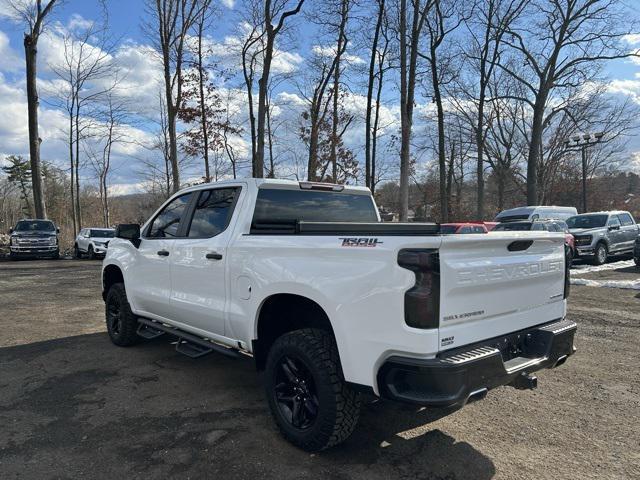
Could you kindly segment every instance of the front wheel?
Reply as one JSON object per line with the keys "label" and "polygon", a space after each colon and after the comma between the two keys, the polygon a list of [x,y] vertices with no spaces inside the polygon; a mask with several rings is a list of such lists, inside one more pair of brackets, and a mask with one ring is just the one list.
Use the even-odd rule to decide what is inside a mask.
{"label": "front wheel", "polygon": [[96,259],[96,256],[94,251],[93,246],[89,245],[88,250],[87,252],[90,259]]}
{"label": "front wheel", "polygon": [[599,243],[596,248],[594,259],[593,263],[596,265],[602,265],[607,262],[607,257],[608,253],[606,245],[602,243]]}
{"label": "front wheel", "polygon": [[317,329],[302,329],[285,334],[276,340],[269,352],[267,359],[265,373],[266,390],[271,412],[283,436],[293,444],[307,451],[314,452],[320,451],[343,442],[350,436],[356,426],[360,411],[360,401],[359,394],[351,389],[346,383],[343,377],[335,341],[331,333]]}
{"label": "front wheel", "polygon": [[74,244],[73,253],[73,258],[76,259],[80,259],[82,256],[77,244]]}
{"label": "front wheel", "polygon": [[115,345],[122,346],[128,346],[133,345],[141,339],[137,334],[138,323],[137,318],[131,310],[126,294],[125,288],[123,283],[116,283],[110,287],[106,297],[105,306],[105,311],[107,330],[111,340]]}

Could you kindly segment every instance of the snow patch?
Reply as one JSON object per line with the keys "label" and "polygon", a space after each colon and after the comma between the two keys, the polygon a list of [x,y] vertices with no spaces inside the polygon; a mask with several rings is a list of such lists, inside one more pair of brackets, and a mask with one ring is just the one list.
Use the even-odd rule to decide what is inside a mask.
{"label": "snow patch", "polygon": [[599,266],[587,265],[582,265],[572,266],[571,276],[575,276],[590,273],[611,270],[616,270],[614,269],[633,267],[635,264],[633,260],[624,260],[626,261],[621,261],[604,264]]}
{"label": "snow patch", "polygon": [[571,278],[571,285],[581,285],[593,287],[597,287],[614,288],[625,289],[640,290],[640,280],[595,280],[579,278]]}

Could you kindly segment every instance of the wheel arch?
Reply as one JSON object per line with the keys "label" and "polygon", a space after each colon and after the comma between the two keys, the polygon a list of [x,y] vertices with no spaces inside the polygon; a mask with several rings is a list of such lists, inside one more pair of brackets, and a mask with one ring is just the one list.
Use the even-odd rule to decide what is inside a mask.
{"label": "wheel arch", "polygon": [[288,293],[275,293],[265,298],[261,303],[256,316],[255,334],[252,343],[253,354],[258,370],[263,370],[269,350],[277,338],[288,332],[305,328],[316,328],[328,331],[335,338],[335,333],[328,314],[324,308],[316,301],[304,295]]}
{"label": "wheel arch", "polygon": [[109,264],[104,267],[102,274],[102,282],[103,288],[102,293],[103,299],[106,299],[106,296],[111,286],[117,283],[124,283],[124,276],[123,272],[119,266],[114,264]]}

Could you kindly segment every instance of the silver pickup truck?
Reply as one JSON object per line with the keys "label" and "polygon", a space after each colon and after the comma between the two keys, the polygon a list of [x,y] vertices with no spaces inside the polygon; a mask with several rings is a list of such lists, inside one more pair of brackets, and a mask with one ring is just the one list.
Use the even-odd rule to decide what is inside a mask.
{"label": "silver pickup truck", "polygon": [[610,211],[608,212],[598,212],[576,215],[566,220],[570,233],[574,235],[577,257],[590,259],[597,266],[605,263],[609,255],[633,254],[635,240],[640,233],[638,226],[630,213],[625,211]]}

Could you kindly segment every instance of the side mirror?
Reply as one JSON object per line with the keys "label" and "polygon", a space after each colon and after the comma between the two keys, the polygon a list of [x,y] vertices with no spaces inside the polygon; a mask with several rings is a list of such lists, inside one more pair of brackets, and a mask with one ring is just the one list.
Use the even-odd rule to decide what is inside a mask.
{"label": "side mirror", "polygon": [[610,231],[619,230],[620,228],[620,226],[618,225],[612,225],[608,227],[609,232]]}
{"label": "side mirror", "polygon": [[58,226],[56,229],[56,233],[60,234],[58,233],[60,233],[60,229]]}
{"label": "side mirror", "polygon": [[137,249],[140,244],[140,225],[136,224],[117,224],[115,231],[115,237],[124,239],[129,240]]}
{"label": "side mirror", "polygon": [[9,234],[12,234],[14,230],[15,229],[11,228],[9,230]]}

